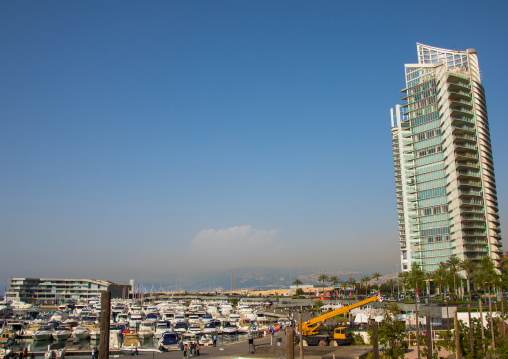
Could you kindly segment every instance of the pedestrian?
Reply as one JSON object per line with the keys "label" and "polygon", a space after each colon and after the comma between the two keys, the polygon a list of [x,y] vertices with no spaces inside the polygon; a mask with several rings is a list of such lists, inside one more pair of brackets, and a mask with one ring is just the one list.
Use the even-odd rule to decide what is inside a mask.
{"label": "pedestrian", "polygon": [[216,347],[217,340],[217,336],[215,334],[213,337],[213,347]]}
{"label": "pedestrian", "polygon": [[195,355],[199,356],[200,354],[200,346],[198,342],[196,345],[196,352],[197,354]]}
{"label": "pedestrian", "polygon": [[24,359],[27,359],[28,357],[28,350],[29,349],[25,348],[23,354]]}
{"label": "pedestrian", "polygon": [[191,358],[193,355],[193,342],[189,342],[189,352]]}
{"label": "pedestrian", "polygon": [[187,358],[187,344],[184,344],[183,353],[183,357],[186,358]]}

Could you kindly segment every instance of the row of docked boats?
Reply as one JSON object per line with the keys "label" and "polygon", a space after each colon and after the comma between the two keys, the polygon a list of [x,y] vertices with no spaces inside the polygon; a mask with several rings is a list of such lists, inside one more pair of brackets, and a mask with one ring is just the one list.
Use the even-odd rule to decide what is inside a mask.
{"label": "row of docked boats", "polygon": [[[226,301],[205,301],[193,300],[189,302],[181,301],[167,301],[142,304],[127,300],[112,300],[110,326],[111,332],[119,334],[118,342],[123,343],[127,337],[142,340],[152,338],[168,340],[174,336],[180,338],[192,336],[209,339],[215,335],[232,335],[246,333],[253,331],[265,331],[278,321],[263,315],[264,303],[240,303],[235,307]],[[88,339],[99,339],[100,333],[99,323],[101,310],[99,301],[93,301],[86,303],[67,303],[59,307],[57,312],[47,312],[34,307],[30,307],[30,314],[19,312],[8,319],[0,322],[2,329],[2,335],[13,338],[32,338],[37,341],[55,340],[62,341],[72,338],[83,340]]]}

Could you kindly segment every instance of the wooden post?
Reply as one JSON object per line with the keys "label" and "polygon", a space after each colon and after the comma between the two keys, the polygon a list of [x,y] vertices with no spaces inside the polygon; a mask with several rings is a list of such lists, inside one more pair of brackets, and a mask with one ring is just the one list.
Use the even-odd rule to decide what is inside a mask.
{"label": "wooden post", "polygon": [[473,358],[475,356],[474,349],[474,345],[473,330],[471,318],[471,307],[469,303],[468,306],[468,312],[469,328],[470,346],[471,354]]}
{"label": "wooden post", "polygon": [[432,335],[431,320],[430,311],[426,311],[426,321],[427,341],[427,359],[432,359],[433,357],[433,346]]}
{"label": "wooden post", "polygon": [[460,333],[457,315],[457,311],[455,311],[454,318],[454,325],[455,341],[456,359],[460,359],[461,355],[460,354]]}
{"label": "wooden post", "polygon": [[492,307],[492,303],[490,293],[489,294],[489,301],[490,319],[491,332],[492,340],[492,350],[495,351],[495,340],[494,333],[493,318]]}
{"label": "wooden post", "polygon": [[481,299],[479,299],[479,303],[480,317],[481,325],[482,343],[483,354],[485,357],[486,352],[485,341],[485,335],[483,321],[482,303]]}
{"label": "wooden post", "polygon": [[294,332],[292,327],[288,327],[286,331],[286,353],[287,359],[294,359]]}
{"label": "wooden post", "polygon": [[504,304],[504,300],[502,297],[501,304],[501,319],[502,317],[500,324],[501,322],[501,338],[505,339],[506,337],[506,326],[505,319]]}
{"label": "wooden post", "polygon": [[447,318],[447,328],[449,332],[450,330],[450,325],[449,312],[448,299],[445,300],[446,304]]}
{"label": "wooden post", "polygon": [[416,327],[416,331],[417,349],[417,358],[420,359],[421,359],[420,350],[420,340],[419,333],[420,335],[419,326],[419,317],[417,304],[416,297],[415,295],[415,309]]}
{"label": "wooden post", "polygon": [[302,313],[300,309],[299,316],[299,343],[300,355],[300,359],[304,359],[304,355],[303,350],[304,350],[303,343],[302,322]]}
{"label": "wooden post", "polygon": [[103,291],[101,294],[101,305],[100,328],[100,334],[99,355],[99,359],[109,359],[109,341],[110,333],[109,335],[110,325],[110,313],[111,293],[107,291]]}
{"label": "wooden post", "polygon": [[373,354],[373,359],[379,359],[379,354],[378,335],[378,324],[373,318],[371,321],[372,328]]}

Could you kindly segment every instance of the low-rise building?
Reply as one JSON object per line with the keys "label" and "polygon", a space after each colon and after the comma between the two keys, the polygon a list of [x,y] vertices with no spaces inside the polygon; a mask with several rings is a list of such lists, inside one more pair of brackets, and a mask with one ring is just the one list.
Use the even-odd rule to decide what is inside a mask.
{"label": "low-rise building", "polygon": [[124,284],[101,280],[91,279],[66,279],[44,278],[10,278],[9,289],[5,294],[6,300],[19,301],[27,303],[39,303],[44,304],[57,303],[70,300],[83,300],[87,301],[92,300],[100,300],[101,292],[106,291],[111,292],[111,298],[129,298],[132,294],[133,289],[131,284]]}

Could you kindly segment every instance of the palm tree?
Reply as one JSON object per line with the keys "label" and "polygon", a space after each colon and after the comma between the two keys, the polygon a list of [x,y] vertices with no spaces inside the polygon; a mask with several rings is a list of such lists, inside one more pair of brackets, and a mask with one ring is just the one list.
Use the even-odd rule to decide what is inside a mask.
{"label": "palm tree", "polygon": [[394,279],[388,279],[386,283],[390,288],[391,297],[393,297],[393,287],[394,287],[396,283]]}
{"label": "palm tree", "polygon": [[409,284],[409,272],[399,272],[398,278],[399,284],[403,286],[404,299],[405,298],[406,298],[407,285]]}
{"label": "palm tree", "polygon": [[298,279],[296,279],[291,283],[297,287],[296,291],[298,292],[299,286],[300,285],[304,284],[297,278]]}
{"label": "palm tree", "polygon": [[440,262],[438,268],[434,273],[434,279],[438,280],[439,286],[439,292],[441,296],[441,299],[443,299],[442,285],[448,274],[448,270],[446,265],[444,262]]}
{"label": "palm tree", "polygon": [[471,278],[473,271],[476,267],[476,263],[474,262],[470,259],[466,259],[466,260],[460,262],[459,267],[459,269],[464,270],[464,271],[466,275],[467,285],[467,289],[469,296],[469,301],[471,301],[471,288],[470,284]]}
{"label": "palm tree", "polygon": [[367,297],[368,284],[371,279],[370,277],[366,276],[365,276],[361,278],[361,282],[365,288],[366,292],[365,293]]}
{"label": "palm tree", "polygon": [[376,283],[378,288],[378,294],[380,294],[379,279],[382,275],[378,272],[376,272],[372,275],[372,279],[376,279]]}
{"label": "palm tree", "polygon": [[452,256],[446,261],[446,264],[449,269],[453,275],[453,281],[454,287],[453,294],[454,292],[454,297],[456,297],[456,274],[459,268],[460,260],[456,255]]}
{"label": "palm tree", "polygon": [[425,272],[423,277],[425,282],[427,282],[426,289],[427,295],[430,301],[430,283],[434,278],[434,273],[432,272]]}
{"label": "palm tree", "polygon": [[339,278],[338,277],[334,275],[335,276],[332,276],[328,278],[329,282],[333,283],[333,288],[335,294],[335,292],[336,285],[339,281]]}
{"label": "palm tree", "polygon": [[318,279],[319,282],[320,280],[323,284],[322,288],[323,290],[323,296],[324,294],[324,290],[325,282],[328,281],[328,276],[325,274],[321,274]]}

